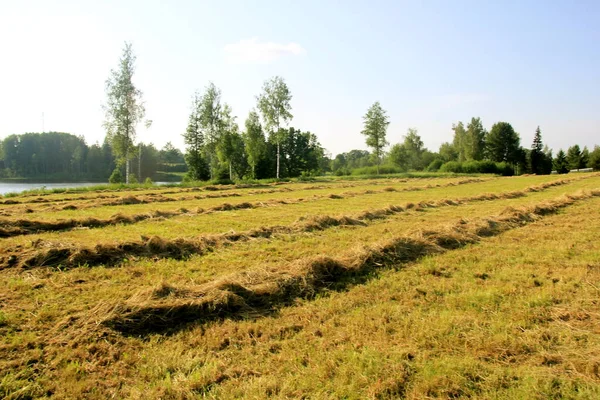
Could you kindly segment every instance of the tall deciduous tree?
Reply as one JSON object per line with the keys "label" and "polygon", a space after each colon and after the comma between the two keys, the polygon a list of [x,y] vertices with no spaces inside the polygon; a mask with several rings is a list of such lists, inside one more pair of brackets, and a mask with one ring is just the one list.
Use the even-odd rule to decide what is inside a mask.
{"label": "tall deciduous tree", "polygon": [[409,169],[420,170],[424,168],[422,161],[423,154],[426,149],[424,148],[424,144],[419,135],[417,129],[413,128],[409,128],[407,133],[404,137],[403,147],[405,147],[408,158]]}
{"label": "tall deciduous tree", "polygon": [[450,143],[446,142],[440,146],[439,151],[439,155],[441,159],[443,162],[456,161],[458,160],[458,153],[454,145]]}
{"label": "tall deciduous tree", "polygon": [[205,137],[201,122],[202,102],[202,98],[197,91],[193,97],[187,129],[183,135],[186,146],[185,162],[188,166],[188,174],[191,179],[196,180],[205,180],[209,178],[208,170],[208,166],[203,156],[203,152],[205,143]]}
{"label": "tall deciduous tree", "polygon": [[457,124],[453,124],[452,128],[454,132],[453,143],[454,148],[458,154],[458,161],[463,162],[467,160],[467,154],[466,150],[468,146],[467,141],[467,133],[463,123],[459,121]]}
{"label": "tall deciduous tree", "polygon": [[521,155],[520,146],[520,139],[518,135],[510,124],[506,122],[498,122],[492,126],[492,128],[487,136],[486,147],[488,156],[492,161],[499,162],[508,162],[514,165],[519,161]]}
{"label": "tall deciduous tree", "polygon": [[293,118],[290,102],[292,98],[291,93],[284,80],[280,76],[276,76],[265,82],[263,86],[263,92],[257,97],[258,107],[262,115],[266,129],[271,133],[271,137],[274,139],[277,149],[277,156],[276,177],[280,178],[280,149],[282,140],[285,136],[285,132],[281,130],[282,124],[285,125]]}
{"label": "tall deciduous tree", "polygon": [[266,150],[266,145],[265,136],[260,123],[259,116],[253,109],[249,114],[245,122],[245,127],[246,129],[243,136],[245,144],[245,148],[248,158],[248,163],[250,164],[252,172],[252,177],[256,179],[256,166]]}
{"label": "tall deciduous tree", "polygon": [[106,83],[106,90],[107,100],[104,106],[105,116],[104,126],[112,148],[119,164],[126,164],[126,182],[129,183],[130,160],[135,153],[136,147],[134,143],[136,136],[136,128],[138,124],[145,116],[145,109],[142,97],[142,92],[134,85],[132,80],[135,70],[135,63],[136,59],[130,43],[126,43],[117,70],[111,70],[110,76]]}
{"label": "tall deciduous tree", "polygon": [[211,178],[214,178],[218,167],[217,147],[223,130],[223,107],[221,103],[221,91],[211,82],[210,82],[201,98],[198,111],[200,128],[203,130],[205,137],[204,156],[210,167]]}
{"label": "tall deciduous tree", "polygon": [[480,118],[472,118],[470,122],[467,125],[466,133],[465,154],[466,160],[482,160],[484,156],[485,139],[487,133],[483,127],[482,122]]}
{"label": "tall deciduous tree", "polygon": [[217,153],[221,162],[227,164],[229,171],[229,179],[232,180],[234,169],[236,170],[236,174],[241,178],[245,172],[241,169],[239,164],[244,163],[247,167],[244,145],[243,141],[239,132],[239,128],[232,113],[231,109],[226,103],[223,108],[222,129],[217,145]]}
{"label": "tall deciduous tree", "polygon": [[389,144],[386,139],[387,128],[390,122],[386,113],[381,106],[379,102],[375,102],[368,110],[363,118],[364,124],[364,128],[361,133],[366,136],[366,144],[373,149],[376,160],[377,170],[377,174],[379,174],[379,169],[383,148]]}

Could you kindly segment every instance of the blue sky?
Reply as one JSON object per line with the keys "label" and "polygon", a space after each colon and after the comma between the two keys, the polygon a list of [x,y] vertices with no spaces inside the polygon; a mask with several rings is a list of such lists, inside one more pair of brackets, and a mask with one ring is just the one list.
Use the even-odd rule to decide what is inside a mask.
{"label": "blue sky", "polygon": [[185,129],[192,94],[212,81],[222,90],[223,100],[231,105],[241,126],[266,79],[280,74],[291,88],[294,119],[290,125],[316,133],[324,146],[333,154],[357,148],[365,148],[361,118],[372,103],[379,100],[391,119],[387,140],[398,143],[409,127],[416,127],[427,147],[435,151],[442,142],[452,140],[452,123],[479,115],[488,130],[495,121],[509,121],[521,135],[523,145],[529,148],[536,126],[540,125],[544,141],[555,150],[576,144],[591,146],[600,142],[600,1],[587,1],[174,1],[0,1],[0,136],[42,130],[42,112],[45,130],[64,131],[84,136],[88,143],[104,140],[102,104],[105,100],[104,83],[111,69],[116,67],[125,41],[131,41],[138,59],[135,83],[144,93],[148,118],[155,122],[148,131],[140,125],[138,139],[161,146],[170,141],[183,149],[181,134]]}

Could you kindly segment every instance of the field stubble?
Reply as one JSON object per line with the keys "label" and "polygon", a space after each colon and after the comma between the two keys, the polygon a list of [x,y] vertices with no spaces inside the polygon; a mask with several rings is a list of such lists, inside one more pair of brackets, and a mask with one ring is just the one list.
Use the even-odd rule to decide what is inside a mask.
{"label": "field stubble", "polygon": [[[26,240],[50,241],[72,233],[69,245],[86,242],[115,230],[166,224],[178,219],[146,221],[127,226],[107,226],[82,232],[47,233],[3,239],[17,261],[0,271],[4,291],[0,295],[0,396],[19,396],[167,398],[219,397],[408,398],[439,397],[596,397],[599,389],[600,348],[597,328],[597,281],[600,264],[598,243],[592,239],[600,227],[599,198],[600,178],[596,175],[568,182],[538,177],[496,179],[495,191],[482,182],[410,192],[395,191],[305,203],[306,211],[320,203],[327,204],[299,222],[297,215],[277,231],[244,240],[231,240],[236,233],[221,230],[223,245],[213,245],[207,253],[192,251],[180,260],[167,256],[120,254],[110,268],[63,263],[38,269],[40,262],[22,263],[38,250]],[[271,210],[249,209],[238,213],[250,228],[252,214],[267,211],[289,213],[285,205]],[[236,211],[190,217],[187,222],[211,218],[216,221]],[[388,196],[398,206],[381,208],[381,198]],[[251,193],[239,200],[253,201]],[[320,213],[334,208],[338,213]]]}

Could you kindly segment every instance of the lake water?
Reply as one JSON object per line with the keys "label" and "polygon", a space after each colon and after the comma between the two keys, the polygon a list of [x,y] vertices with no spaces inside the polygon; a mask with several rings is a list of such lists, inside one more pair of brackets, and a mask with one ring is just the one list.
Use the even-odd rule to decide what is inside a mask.
{"label": "lake water", "polygon": [[[103,183],[93,182],[87,182],[65,183],[14,183],[0,182],[0,196],[9,193],[19,193],[28,190],[46,188],[46,189],[65,188],[74,188],[100,185]],[[165,184],[168,182],[156,182],[154,183],[160,185]]]}

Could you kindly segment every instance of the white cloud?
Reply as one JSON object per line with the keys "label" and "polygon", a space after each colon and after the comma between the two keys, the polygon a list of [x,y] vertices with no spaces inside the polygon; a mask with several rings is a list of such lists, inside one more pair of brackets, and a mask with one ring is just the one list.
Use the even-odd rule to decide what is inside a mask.
{"label": "white cloud", "polygon": [[269,63],[285,56],[298,56],[305,55],[306,51],[303,47],[296,43],[291,42],[287,44],[283,44],[271,42],[259,42],[258,38],[253,38],[249,39],[244,39],[236,43],[226,45],[223,49],[229,61],[235,63]]}

